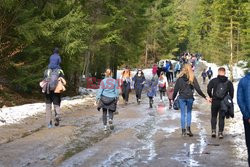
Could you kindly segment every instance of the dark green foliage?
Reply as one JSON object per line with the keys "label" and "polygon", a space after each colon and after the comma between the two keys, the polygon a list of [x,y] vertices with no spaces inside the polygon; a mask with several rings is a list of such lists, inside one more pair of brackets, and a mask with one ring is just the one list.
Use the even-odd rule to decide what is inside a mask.
{"label": "dark green foliage", "polygon": [[[115,71],[118,67],[122,67],[126,65],[134,67],[150,66],[154,62],[162,58],[173,58],[182,52],[186,51],[202,53],[206,59],[221,64],[229,62],[230,52],[229,46],[230,28],[230,17],[233,17],[234,49],[234,62],[243,59],[249,59],[250,55],[250,39],[249,2],[246,0],[220,0],[216,1],[208,0],[145,0],[141,1],[135,0],[107,0],[103,1],[95,0],[45,0],[41,1],[37,0],[28,0],[24,1],[16,0],[2,0],[0,4],[0,58],[1,62],[0,73],[1,76],[9,79],[11,85],[15,90],[23,92],[31,92],[38,89],[38,84],[43,76],[43,71],[47,68],[49,57],[52,53],[54,47],[59,47],[62,60],[62,67],[65,72],[67,80],[71,88],[77,88],[79,85],[79,79],[83,74],[89,76],[90,74],[99,77],[104,70],[109,67]],[[146,49],[149,61],[145,61]]]}

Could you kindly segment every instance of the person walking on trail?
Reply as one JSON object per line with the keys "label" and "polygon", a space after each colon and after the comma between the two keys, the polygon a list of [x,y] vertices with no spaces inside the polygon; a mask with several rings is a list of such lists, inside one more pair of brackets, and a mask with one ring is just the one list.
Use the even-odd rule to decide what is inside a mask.
{"label": "person walking on trail", "polygon": [[121,80],[122,92],[122,96],[125,104],[128,104],[129,97],[129,93],[131,89],[132,77],[130,69],[129,70],[127,66],[126,68],[123,72],[120,79]]}
{"label": "person walking on trail", "polygon": [[221,110],[221,105],[224,98],[228,95],[233,99],[234,95],[234,88],[232,82],[228,80],[229,79],[225,76],[226,72],[225,68],[224,67],[220,67],[218,70],[218,76],[210,81],[207,87],[207,92],[210,98],[212,98],[211,113],[211,121],[212,137],[216,139],[216,135],[217,117],[219,113],[219,130],[218,135],[219,139],[223,139],[224,124],[226,113],[225,111]]}
{"label": "person walking on trail", "polygon": [[149,107],[152,108],[153,108],[154,97],[156,96],[158,82],[158,78],[157,75],[154,75],[150,81],[148,82],[147,89],[147,95],[149,99]]}
{"label": "person walking on trail", "polygon": [[178,62],[175,64],[174,73],[174,77],[176,78],[178,74],[179,74],[181,70],[181,66],[180,62]]}
{"label": "person walking on trail", "polygon": [[98,110],[102,109],[103,113],[103,120],[104,130],[106,131],[108,130],[107,121],[107,115],[108,113],[109,121],[108,121],[110,129],[112,130],[114,129],[113,122],[113,114],[116,110],[117,104],[117,102],[119,98],[119,86],[118,82],[114,79],[112,77],[112,71],[109,69],[107,69],[105,73],[105,79],[102,80],[100,84],[100,87],[97,93],[96,98],[98,105]]}
{"label": "person walking on trail", "polygon": [[203,84],[205,84],[207,76],[207,74],[206,69],[204,69],[201,75],[203,79]]}
{"label": "person walking on trail", "polygon": [[160,95],[160,102],[164,102],[164,99],[163,99],[165,96],[166,89],[168,86],[167,78],[165,77],[164,72],[161,72],[160,76],[158,80],[158,84]]}
{"label": "person walking on trail", "polygon": [[49,69],[45,71],[44,75],[44,79],[41,83],[40,81],[40,85],[42,88],[43,93],[45,93],[46,113],[46,122],[48,126],[48,128],[52,128],[52,103],[53,103],[55,114],[54,126],[59,126],[59,122],[61,121],[61,113],[60,109],[61,101],[61,93],[66,90],[65,89],[66,82],[64,78],[64,74],[63,70],[59,69],[55,69],[53,70]]}
{"label": "person walking on trail", "polygon": [[168,83],[169,81],[170,83],[170,70],[169,72],[170,68],[170,62],[168,61],[166,61],[166,64],[164,68],[164,71],[166,75]]}
{"label": "person walking on trail", "polygon": [[50,56],[48,68],[53,70],[54,69],[61,69],[60,65],[61,61],[61,58],[59,54],[59,49],[57,48],[55,48],[52,55]]}
{"label": "person walking on trail", "polygon": [[174,82],[172,82],[168,84],[167,90],[167,94],[169,101],[169,109],[172,109],[173,104],[173,100],[174,86]]}
{"label": "person walking on trail", "polygon": [[[195,77],[190,64],[185,64],[182,69],[176,82],[174,89],[173,99],[175,99],[177,95],[177,93],[179,93],[179,97],[176,99],[179,99],[179,104],[181,112],[181,122],[182,134],[184,137],[187,133],[191,138],[193,135],[191,131],[191,119],[192,109],[194,98],[194,88],[198,93],[198,94],[204,98],[208,101],[210,101],[210,98],[205,95],[200,88],[200,87],[196,78]],[[186,119],[186,113],[187,115],[187,122]]]}
{"label": "person walking on trail", "polygon": [[170,82],[169,83],[174,81],[174,67],[171,61],[169,61],[170,65],[169,72],[170,78]]}
{"label": "person walking on trail", "polygon": [[154,75],[158,74],[157,73],[158,68],[156,64],[154,64],[152,70],[152,74]]}
{"label": "person walking on trail", "polygon": [[143,72],[141,69],[139,69],[136,74],[133,78],[134,83],[134,87],[136,95],[137,103],[140,104],[141,100],[141,96],[143,88],[144,88],[145,80],[146,80]]}
{"label": "person walking on trail", "polygon": [[248,163],[250,167],[250,70],[249,68],[247,75],[243,78],[240,81],[238,86],[237,95],[237,100],[240,110],[242,113],[243,117],[243,121],[245,132],[245,136],[246,144],[248,152]]}
{"label": "person walking on trail", "polygon": [[213,76],[213,72],[210,66],[207,72],[208,79],[211,80],[212,76]]}

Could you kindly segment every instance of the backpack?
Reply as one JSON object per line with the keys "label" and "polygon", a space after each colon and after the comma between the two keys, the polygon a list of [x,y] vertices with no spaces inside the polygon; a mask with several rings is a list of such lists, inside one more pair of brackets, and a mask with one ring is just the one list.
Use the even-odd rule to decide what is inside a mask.
{"label": "backpack", "polygon": [[224,82],[220,82],[217,87],[215,93],[215,97],[217,97],[217,98],[222,100],[227,95],[228,91],[228,85],[227,87],[228,81]]}
{"label": "backpack", "polygon": [[60,74],[60,69],[57,69],[53,70],[49,69],[45,71],[46,73],[46,79],[45,79],[47,82],[47,84],[49,91],[53,91],[55,90],[58,83],[58,79]]}

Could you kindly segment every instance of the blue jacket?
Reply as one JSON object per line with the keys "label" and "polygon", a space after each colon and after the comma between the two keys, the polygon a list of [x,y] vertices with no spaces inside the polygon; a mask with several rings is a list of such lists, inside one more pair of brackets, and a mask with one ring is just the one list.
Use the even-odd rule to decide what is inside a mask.
{"label": "blue jacket", "polygon": [[112,98],[118,98],[119,96],[119,90],[118,81],[117,81],[114,79],[110,77],[107,77],[101,81],[99,90],[98,90],[96,98],[97,100],[101,98],[101,96],[104,96]]}
{"label": "blue jacket", "polygon": [[53,69],[60,69],[61,67],[60,68],[61,59],[60,55],[56,53],[54,53],[54,54],[50,56],[50,62],[48,68]]}
{"label": "blue jacket", "polygon": [[135,75],[133,79],[134,83],[134,88],[137,89],[143,89],[144,86],[143,83],[145,81],[145,77],[143,76],[139,77],[138,75]]}
{"label": "blue jacket", "polygon": [[243,118],[246,119],[250,119],[250,73],[248,73],[245,77],[241,79],[238,86],[237,95],[237,101],[241,111],[243,115]]}

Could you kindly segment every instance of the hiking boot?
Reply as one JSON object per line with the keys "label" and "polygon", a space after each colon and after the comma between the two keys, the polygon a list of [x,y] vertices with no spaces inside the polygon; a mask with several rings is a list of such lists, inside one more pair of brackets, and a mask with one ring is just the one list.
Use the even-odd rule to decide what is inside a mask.
{"label": "hiking boot", "polygon": [[137,99],[137,104],[139,105],[141,101],[141,99]]}
{"label": "hiking boot", "polygon": [[182,129],[182,136],[186,136],[186,129]]}
{"label": "hiking boot", "polygon": [[107,131],[108,129],[106,124],[104,127],[104,131]]}
{"label": "hiking boot", "polygon": [[212,130],[212,138],[216,138],[216,130]]}
{"label": "hiking boot", "polygon": [[58,117],[56,117],[55,120],[55,126],[59,126],[60,122],[60,118]]}
{"label": "hiking boot", "polygon": [[110,118],[109,123],[110,129],[113,130],[114,128],[113,122]]}
{"label": "hiking boot", "polygon": [[189,127],[187,127],[187,135],[190,137],[194,136],[193,135],[192,131],[191,133],[191,128]]}
{"label": "hiking boot", "polygon": [[50,121],[50,123],[48,125],[48,129],[52,128],[52,121]]}
{"label": "hiking boot", "polygon": [[222,131],[221,133],[220,131],[218,135],[219,139],[223,139],[224,137]]}
{"label": "hiking boot", "polygon": [[172,109],[172,105],[171,106],[170,104],[169,109]]}

